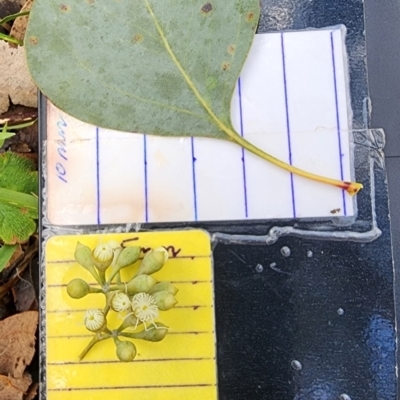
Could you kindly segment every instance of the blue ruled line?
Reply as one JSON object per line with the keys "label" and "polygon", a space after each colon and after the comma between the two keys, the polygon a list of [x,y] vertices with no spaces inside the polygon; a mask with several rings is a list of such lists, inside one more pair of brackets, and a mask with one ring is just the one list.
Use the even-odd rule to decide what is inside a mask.
{"label": "blue ruled line", "polygon": [[144,183],[145,211],[145,222],[148,222],[148,183],[147,164],[147,136],[143,134],[144,152]]}
{"label": "blue ruled line", "polygon": [[[281,35],[281,48],[282,54],[283,76],[284,82],[285,102],[286,114],[287,136],[288,141],[289,161],[290,165],[292,165],[292,155],[291,142],[290,121],[289,116],[288,97],[287,88],[286,65],[285,54],[284,41],[284,37],[282,32]],[[291,172],[290,176],[291,180],[292,206],[293,214],[293,218],[296,218],[296,210],[295,197],[294,182],[293,175]]]}
{"label": "blue ruled line", "polygon": [[[335,52],[335,48],[334,44],[333,31],[330,34],[331,45],[332,61],[333,68],[334,88],[335,97],[336,117],[337,128],[338,144],[339,149],[340,169],[340,176],[342,181],[344,180],[343,165],[343,157],[341,139],[341,135],[340,120],[338,100],[337,79],[336,69]],[[345,192],[342,188],[342,192],[343,212],[345,217],[347,214],[346,203]]]}
{"label": "blue ruled line", "polygon": [[192,177],[193,187],[194,207],[194,220],[196,221],[198,220],[197,201],[197,196],[196,179],[195,162],[197,161],[195,157],[194,146],[194,139],[195,138],[191,137],[191,147],[192,167]]}
{"label": "blue ruled line", "polygon": [[[242,156],[243,178],[244,194],[245,212],[245,217],[248,218],[248,207],[247,190],[246,175],[245,154],[244,148],[242,148]],[[243,118],[242,102],[241,91],[241,80],[239,76],[238,83],[239,104],[240,120],[240,126],[241,136],[244,137]]]}
{"label": "blue ruled line", "polygon": [[100,206],[101,208],[100,199],[100,169],[99,148],[99,129],[100,128],[96,127],[96,186],[97,206],[97,225],[101,224],[100,213]]}

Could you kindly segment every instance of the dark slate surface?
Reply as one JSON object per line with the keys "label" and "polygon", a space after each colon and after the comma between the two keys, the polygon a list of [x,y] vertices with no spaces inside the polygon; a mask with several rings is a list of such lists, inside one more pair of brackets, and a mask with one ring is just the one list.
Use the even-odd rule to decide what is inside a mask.
{"label": "dark slate surface", "polygon": [[[377,170],[376,177],[378,227],[382,228],[383,236],[371,243],[359,243],[306,240],[292,237],[282,238],[273,246],[218,245],[214,251],[215,273],[219,385],[220,400],[258,399],[333,400],[394,400],[396,391],[395,366],[395,339],[393,299],[393,275],[386,189],[384,170]],[[289,258],[282,255],[283,246],[291,249]]]}
{"label": "dark slate surface", "polygon": [[[370,95],[372,103],[372,114],[371,125],[375,127],[381,127],[385,129],[387,144],[385,150],[390,202],[391,223],[395,277],[397,283],[395,287],[397,316],[400,309],[400,186],[400,65],[400,2],[396,0],[387,0],[383,2],[372,0],[366,0],[365,4],[368,72]],[[398,364],[400,357],[398,355]],[[400,390],[398,396],[400,399]]]}

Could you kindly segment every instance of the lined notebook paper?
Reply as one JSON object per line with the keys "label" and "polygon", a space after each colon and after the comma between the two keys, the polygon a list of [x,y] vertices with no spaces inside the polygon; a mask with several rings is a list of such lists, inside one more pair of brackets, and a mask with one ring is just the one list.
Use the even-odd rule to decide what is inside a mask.
{"label": "lined notebook paper", "polygon": [[[111,131],[82,123],[60,111],[49,102],[47,128],[47,214],[50,223],[60,225],[153,222],[204,221],[285,218],[305,218],[355,215],[353,200],[340,189],[292,175],[243,150],[239,146],[219,140],[196,138],[169,138]],[[237,84],[231,107],[232,119],[236,130],[248,140],[272,155],[305,170],[341,180],[351,180],[351,158],[349,138],[351,111],[349,102],[344,27],[330,29],[256,35],[248,58]]]}
{"label": "lined notebook paper", "polygon": [[[67,236],[57,236],[48,241],[46,247],[46,312],[47,400],[96,400],[111,399],[126,400],[136,399],[145,400],[174,400],[179,399],[202,400],[217,400],[217,391],[212,264],[209,237],[201,231],[151,233]],[[65,285],[73,279],[79,277],[91,282],[94,278],[72,259],[77,240],[93,248],[101,242],[112,240],[120,241],[134,237],[139,238],[133,245],[144,247],[174,246],[176,257],[169,259],[161,271],[153,275],[157,280],[171,281],[179,290],[176,296],[179,304],[167,312],[161,312],[157,320],[169,326],[169,332],[163,341],[157,343],[135,340],[137,355],[134,361],[127,363],[118,361],[115,354],[115,347],[111,339],[98,343],[80,363],[78,355],[89,342],[92,336],[83,326],[83,318],[86,308],[102,308],[105,299],[102,295],[93,294],[79,300],[71,299],[67,294]],[[115,329],[122,323],[112,311],[108,318],[108,326]],[[123,282],[133,273],[124,269],[122,275]]]}

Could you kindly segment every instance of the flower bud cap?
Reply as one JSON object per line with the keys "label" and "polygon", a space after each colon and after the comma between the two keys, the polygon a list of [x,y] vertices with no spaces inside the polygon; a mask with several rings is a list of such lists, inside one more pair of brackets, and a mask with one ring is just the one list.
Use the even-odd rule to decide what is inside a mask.
{"label": "flower bud cap", "polygon": [[98,332],[102,330],[105,326],[106,324],[106,319],[104,314],[102,310],[98,309],[88,309],[85,314],[84,319],[84,323],[87,329],[92,332]]}
{"label": "flower bud cap", "polygon": [[98,270],[105,271],[111,264],[113,260],[114,256],[114,252],[112,248],[107,244],[102,244],[100,245],[99,245],[93,250],[92,255],[93,261]]}

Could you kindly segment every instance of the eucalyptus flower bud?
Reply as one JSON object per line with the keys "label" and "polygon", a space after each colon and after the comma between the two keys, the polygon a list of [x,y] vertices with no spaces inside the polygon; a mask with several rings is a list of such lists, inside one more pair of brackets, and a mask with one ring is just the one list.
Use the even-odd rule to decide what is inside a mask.
{"label": "eucalyptus flower bud", "polygon": [[116,265],[119,269],[121,269],[129,266],[136,262],[139,258],[140,254],[140,247],[136,246],[131,246],[123,249],[120,254],[117,260]]}
{"label": "eucalyptus flower bud", "polygon": [[103,284],[102,283],[94,266],[91,249],[87,246],[79,242],[77,242],[74,255],[76,261],[84,268],[89,271],[96,280],[98,283]]}
{"label": "eucalyptus flower bud", "polygon": [[140,247],[134,246],[130,246],[132,247],[128,247],[121,249],[115,249],[115,256],[113,261],[109,279],[108,280],[110,283],[117,273],[122,269],[131,265],[136,262],[139,258],[140,254]]}
{"label": "eucalyptus flower bud", "polygon": [[142,321],[139,321],[133,313],[129,313],[125,318],[123,322],[118,328],[117,330],[120,332],[121,332],[126,329],[132,327],[136,327],[141,324],[142,324]]}
{"label": "eucalyptus flower bud", "polygon": [[146,293],[155,285],[157,281],[152,277],[148,275],[140,275],[134,278],[126,284],[126,291],[131,295],[137,293],[144,292]]}
{"label": "eucalyptus flower bud", "polygon": [[115,337],[114,341],[116,346],[116,354],[119,360],[124,362],[128,362],[133,361],[136,355],[136,348],[135,346],[132,342],[128,341],[122,341]]}
{"label": "eucalyptus flower bud", "polygon": [[163,340],[168,332],[168,327],[163,324],[159,322],[156,323],[157,327],[154,326],[150,328],[146,331],[147,330],[140,332],[140,338],[147,341],[156,342]]}
{"label": "eucalyptus flower bud", "polygon": [[174,307],[177,303],[177,301],[175,297],[170,293],[166,291],[161,291],[157,292],[152,295],[160,311],[167,311]]}
{"label": "eucalyptus flower bud", "polygon": [[162,291],[166,291],[172,294],[172,295],[176,295],[178,293],[179,289],[171,283],[166,281],[162,281],[164,282],[159,282],[154,285],[149,292],[150,294],[154,294],[156,292]]}
{"label": "eucalyptus flower bud", "polygon": [[74,255],[75,259],[80,265],[86,269],[92,268],[93,266],[93,261],[91,251],[91,249],[87,246],[79,242],[77,242]]}
{"label": "eucalyptus flower bud", "polygon": [[93,261],[98,270],[103,272],[104,271],[110,266],[113,260],[114,256],[114,252],[112,248],[107,244],[103,244],[96,246],[97,247],[93,250],[92,255]]}
{"label": "eucalyptus flower bud", "polygon": [[121,291],[117,291],[114,295],[111,301],[111,307],[114,311],[118,312],[125,311],[131,306],[131,302],[127,294]]}
{"label": "eucalyptus flower bud", "polygon": [[168,259],[168,253],[166,249],[161,247],[155,249],[148,252],[143,259],[137,275],[144,274],[152,274],[160,270],[164,265]]}
{"label": "eucalyptus flower bud", "polygon": [[87,282],[82,279],[78,278],[69,282],[67,288],[67,292],[70,297],[75,299],[79,299],[84,297],[88,294],[90,293],[90,287]]}
{"label": "eucalyptus flower bud", "polygon": [[106,318],[102,310],[98,309],[88,309],[85,314],[84,319],[84,323],[87,329],[92,332],[99,332],[105,327],[106,323]]}

